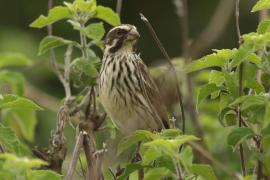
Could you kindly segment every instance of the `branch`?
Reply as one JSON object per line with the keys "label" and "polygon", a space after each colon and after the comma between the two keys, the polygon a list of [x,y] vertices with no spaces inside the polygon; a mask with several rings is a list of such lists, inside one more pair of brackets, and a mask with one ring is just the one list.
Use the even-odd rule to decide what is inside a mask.
{"label": "branch", "polygon": [[[236,27],[238,39],[239,46],[240,46],[242,42],[241,37],[241,35],[239,23],[239,6],[240,0],[236,0],[235,7],[235,11]],[[246,176],[246,170],[245,165],[244,152],[242,143],[240,143],[239,147],[240,157],[242,172],[243,176]],[[242,62],[239,67],[239,88],[238,90],[239,96],[242,96],[243,86],[243,69],[244,64]],[[242,126],[241,111],[241,105],[238,105],[238,124],[240,128]]]}
{"label": "branch", "polygon": [[72,180],[73,174],[76,168],[76,164],[80,154],[80,150],[82,146],[83,142],[84,134],[82,131],[80,131],[77,137],[76,143],[74,148],[70,164],[69,165],[69,166],[66,177],[64,178],[67,180]]}
{"label": "branch", "polygon": [[188,42],[189,38],[189,32],[188,17],[187,0],[174,0],[174,3],[176,8],[176,12],[181,22],[182,23],[179,23],[181,31],[181,47],[183,56],[185,59],[185,61],[189,61],[188,55],[189,51],[189,46]]}
{"label": "branch", "polygon": [[152,26],[148,20],[144,15],[140,13],[141,19],[146,25],[148,28],[151,34],[160,50],[163,54],[168,63],[170,68],[173,73],[174,78],[176,87],[177,89],[177,95],[181,112],[182,128],[182,133],[185,134],[185,116],[183,104],[182,100],[182,95],[180,90],[180,86],[178,82],[177,74],[173,64],[172,63],[170,58],[168,54],[157,36]]}
{"label": "branch", "polygon": [[67,48],[65,55],[65,59],[64,74],[65,83],[63,84],[65,89],[66,99],[69,99],[71,96],[70,79],[70,66],[72,55],[73,48],[72,45],[69,45]]}
{"label": "branch", "polygon": [[234,3],[235,0],[220,0],[219,4],[212,16],[211,19],[208,24],[196,40],[191,44],[190,49],[193,50],[189,52],[189,57],[194,58],[198,57],[203,52],[211,47],[211,46],[220,36],[226,27],[233,13]]}
{"label": "branch", "polygon": [[[179,24],[181,29],[181,35],[182,53],[186,63],[190,62],[192,60],[189,56],[189,50],[190,52],[189,43],[189,34],[188,13],[187,0],[174,0],[174,3],[176,8],[176,12],[179,18],[180,22]],[[188,94],[187,93],[188,104],[187,109],[190,115],[191,119],[191,121],[196,131],[200,137],[203,137],[203,131],[202,126],[198,118],[198,114],[196,110],[195,104],[193,96],[193,91],[194,87],[192,77],[189,73],[187,76]]]}
{"label": "branch", "polygon": [[121,17],[121,13],[123,0],[117,0],[116,11],[119,16],[120,17]]}

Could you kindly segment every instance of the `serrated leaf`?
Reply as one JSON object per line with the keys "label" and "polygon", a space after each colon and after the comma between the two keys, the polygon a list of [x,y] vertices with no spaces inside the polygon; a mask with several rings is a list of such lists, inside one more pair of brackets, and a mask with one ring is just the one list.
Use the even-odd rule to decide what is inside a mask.
{"label": "serrated leaf", "polygon": [[225,78],[223,72],[214,70],[211,70],[210,74],[209,75],[209,84],[213,83],[214,84],[217,86],[221,86],[225,81]]}
{"label": "serrated leaf", "polygon": [[193,173],[202,177],[208,180],[217,180],[217,178],[211,166],[210,165],[202,164],[193,164],[190,169],[192,173]]}
{"label": "serrated leaf", "polygon": [[60,37],[54,36],[46,36],[45,39],[44,37],[40,43],[38,53],[40,55],[45,54],[48,50],[59,47],[70,44],[74,44],[74,42],[69,40],[64,39]]}
{"label": "serrated leaf", "polygon": [[32,61],[26,57],[26,56],[20,53],[11,53],[5,52],[7,53],[0,53],[0,68],[2,68],[12,66],[27,66],[32,64]]}
{"label": "serrated leaf", "polygon": [[1,124],[0,125],[0,144],[2,144],[6,150],[7,150],[14,153],[19,153],[20,151],[20,144],[19,140],[16,135],[14,131],[10,128],[6,127]]}
{"label": "serrated leaf", "polygon": [[211,94],[216,91],[220,90],[221,88],[216,86],[215,84],[211,83],[212,84],[208,84],[201,86],[198,90],[197,101],[197,105],[199,105],[202,101],[204,99]]}
{"label": "serrated leaf", "polygon": [[28,172],[27,176],[27,180],[60,180],[62,179],[62,175],[56,173],[56,172],[49,170],[32,170]]}
{"label": "serrated leaf", "polygon": [[250,128],[246,127],[236,127],[238,128],[234,128],[230,133],[227,138],[227,142],[229,146],[230,145],[234,147],[232,148],[236,148],[236,146],[237,146],[245,140],[253,136],[254,134],[252,130]]}
{"label": "serrated leaf", "polygon": [[19,97],[15,95],[7,94],[9,95],[4,95],[1,97],[0,98],[0,109],[9,108],[16,108],[27,109],[38,110],[42,110],[42,108],[32,101],[28,99],[21,97]]}
{"label": "serrated leaf", "polygon": [[255,5],[255,7],[254,5],[251,12],[255,12],[258,11],[265,9],[270,9],[270,1],[268,0],[259,0]]}
{"label": "serrated leaf", "polygon": [[39,16],[35,21],[30,24],[30,27],[37,28],[41,28],[54,23],[58,21],[66,18],[70,18],[72,14],[71,14],[70,10],[66,7],[62,6],[57,6],[51,9],[50,10],[47,17],[46,17],[43,15]]}
{"label": "serrated leaf", "polygon": [[217,52],[203,57],[197,60],[195,60],[186,67],[186,70],[188,73],[211,67],[223,67],[227,61],[231,58],[234,51],[235,50],[226,49],[222,50],[214,50]]}
{"label": "serrated leaf", "polygon": [[126,137],[121,140],[118,146],[118,150],[117,152],[118,156],[120,154],[133,145],[137,144],[138,142],[142,142],[155,139],[157,138],[157,135],[154,134],[148,131],[144,130],[137,130],[132,134]]}
{"label": "serrated leaf", "polygon": [[92,23],[83,29],[83,31],[86,35],[88,38],[92,39],[97,42],[101,40],[105,33],[105,30],[102,22],[98,23]]}
{"label": "serrated leaf", "polygon": [[1,71],[0,72],[0,86],[2,82],[3,83],[8,83],[8,84],[11,88],[11,92],[20,96],[23,96],[24,90],[24,80],[23,75],[17,72],[7,71],[8,70],[3,70]]}
{"label": "serrated leaf", "polygon": [[159,167],[161,168],[155,168],[148,170],[146,174],[145,173],[145,177],[144,180],[153,180],[162,179],[166,177],[171,177],[176,178],[176,175],[168,169],[163,167]]}
{"label": "serrated leaf", "polygon": [[103,20],[109,24],[113,25],[111,26],[116,26],[120,24],[121,24],[120,19],[117,13],[116,13],[111,9],[107,7],[101,6],[97,6],[96,10],[97,14],[96,12],[96,18],[98,18],[102,20]]}

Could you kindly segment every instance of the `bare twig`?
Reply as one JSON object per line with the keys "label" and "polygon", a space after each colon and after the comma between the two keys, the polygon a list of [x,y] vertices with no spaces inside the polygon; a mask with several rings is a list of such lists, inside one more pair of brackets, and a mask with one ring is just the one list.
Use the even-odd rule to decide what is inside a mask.
{"label": "bare twig", "polygon": [[183,179],[181,170],[181,166],[180,165],[177,161],[176,166],[176,170],[178,178],[178,180],[182,180]]}
{"label": "bare twig", "polygon": [[152,26],[148,20],[144,15],[140,13],[141,19],[144,22],[148,28],[155,41],[155,42],[163,54],[169,65],[173,73],[175,82],[175,87],[176,85],[178,99],[181,112],[182,127],[182,131],[184,135],[185,133],[185,115],[182,98],[182,94],[180,90],[180,86],[178,82],[177,74],[169,56],[159,39],[156,34]]}
{"label": "bare twig", "polygon": [[[239,6],[240,0],[236,0],[235,6],[235,10],[236,26],[237,33],[238,37],[238,41],[239,45],[240,46],[242,42],[241,37],[241,35],[239,23]],[[239,146],[240,157],[242,172],[243,176],[247,175],[246,174],[245,162],[243,146],[241,142]],[[245,64],[241,63],[239,67],[239,89],[238,93],[240,97],[242,95],[243,87],[243,65]],[[241,109],[241,105],[238,105],[238,110],[237,108],[238,116],[238,124],[240,128],[242,126]]]}
{"label": "bare twig", "polygon": [[67,180],[72,180],[73,175],[74,171],[76,168],[76,164],[80,154],[80,150],[82,146],[83,142],[84,135],[82,131],[81,130],[77,136],[76,144],[75,145],[72,156],[71,161],[69,165],[69,166],[66,177],[64,178]]}
{"label": "bare twig", "polygon": [[85,133],[84,136],[83,145],[86,158],[88,166],[88,179],[94,180],[98,180],[100,176],[99,172],[96,171],[96,160],[93,154],[95,151],[94,143],[93,142],[91,138],[94,138],[91,136],[90,138],[89,133]]}
{"label": "bare twig", "polygon": [[70,66],[72,55],[72,49],[73,51],[72,45],[69,45],[65,54],[65,61],[64,76],[65,81],[64,85],[66,97],[68,100],[71,96],[70,81]]}
{"label": "bare twig", "polygon": [[[181,47],[183,56],[185,60],[185,63],[188,63],[192,60],[189,56],[189,50],[190,52],[189,43],[189,34],[188,13],[187,0],[174,0],[174,3],[176,8],[176,12],[179,18],[180,22],[179,24],[181,29],[181,42],[182,46]],[[196,131],[200,137],[203,137],[203,129],[198,117],[198,113],[197,113],[194,99],[193,92],[194,87],[192,78],[191,74],[187,74],[187,79],[188,91],[187,96],[188,102],[188,106],[187,111],[188,111],[191,118],[191,121]]]}
{"label": "bare twig", "polygon": [[116,11],[119,16],[120,18],[121,16],[121,12],[122,8],[123,0],[117,0]]}
{"label": "bare twig", "polygon": [[189,51],[189,57],[193,58],[197,58],[203,52],[211,47],[211,46],[220,36],[226,27],[233,13],[234,5],[235,0],[220,0],[220,1],[216,9],[211,18],[211,19],[205,28],[196,40],[194,40],[190,46],[191,51]]}
{"label": "bare twig", "polygon": [[180,41],[182,45],[181,50],[182,48],[183,57],[185,57],[185,61],[189,61],[188,55],[189,47],[188,40],[189,42],[189,35],[188,18],[188,13],[187,4],[187,0],[174,0],[174,3],[176,8],[176,12],[181,22],[182,23],[178,23],[182,25],[180,27],[181,29],[181,41]]}

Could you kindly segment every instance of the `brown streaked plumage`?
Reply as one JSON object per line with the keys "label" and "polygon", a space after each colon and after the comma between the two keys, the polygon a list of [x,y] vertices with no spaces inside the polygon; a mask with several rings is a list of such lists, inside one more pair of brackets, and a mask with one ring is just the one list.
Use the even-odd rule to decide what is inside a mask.
{"label": "brown streaked plumage", "polygon": [[160,94],[154,82],[150,76],[147,68],[138,54],[135,53],[137,41],[140,36],[135,26],[126,24],[118,26],[109,31],[105,39],[105,49],[103,58],[103,62],[100,74],[100,81],[99,85],[100,91],[100,100],[108,114],[123,133],[128,134],[138,129],[159,130],[162,128],[168,128],[168,120],[165,108],[160,100]]}

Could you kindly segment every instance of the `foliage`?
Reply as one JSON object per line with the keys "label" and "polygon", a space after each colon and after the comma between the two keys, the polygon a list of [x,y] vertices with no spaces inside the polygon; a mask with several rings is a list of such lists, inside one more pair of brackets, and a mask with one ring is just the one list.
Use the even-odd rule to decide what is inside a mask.
{"label": "foliage", "polygon": [[[215,68],[215,70],[210,70],[208,84],[203,85],[198,91],[198,107],[204,98],[205,100],[209,95],[211,100],[217,100],[219,104],[219,119],[223,126],[233,126],[233,127],[227,137],[227,141],[228,145],[232,146],[234,150],[238,148],[241,143],[245,144],[254,141],[256,147],[252,150],[254,155],[260,152],[260,159],[265,159],[269,157],[269,145],[265,149],[259,145],[268,136],[270,124],[269,121],[269,92],[269,85],[257,78],[257,72],[260,71],[265,75],[269,75],[269,54],[268,50],[270,38],[269,20],[264,20],[259,24],[256,32],[245,34],[241,37],[243,41],[239,48],[231,49],[214,50],[214,53],[201,58],[191,63],[187,67],[187,72],[192,72],[209,68]],[[269,1],[259,0],[252,10],[253,12],[270,8]],[[269,169],[269,164],[263,162],[264,169]],[[269,175],[265,170],[263,175]],[[239,121],[241,123],[244,127],[239,126]],[[241,116],[239,119],[239,111],[241,111]],[[256,160],[257,156],[253,156],[254,160]],[[265,134],[262,132],[268,132]]]}
{"label": "foliage", "polygon": [[45,179],[49,178],[54,180],[61,179],[59,175],[52,171],[48,170],[32,170],[47,164],[39,159],[31,159],[25,156],[31,154],[28,147],[24,144],[22,140],[32,142],[34,138],[34,131],[36,123],[35,110],[42,110],[42,108],[34,102],[29,99],[22,97],[24,93],[24,79],[20,73],[7,69],[11,66],[15,67],[18,66],[28,66],[32,64],[32,61],[25,56],[19,53],[2,53],[0,56],[0,65],[2,69],[0,71],[0,87],[9,87],[5,93],[15,93],[13,94],[0,94],[0,104],[1,118],[3,118],[0,124],[0,142],[1,150],[5,152],[5,153],[0,154],[0,178],[9,180],[16,179]]}

